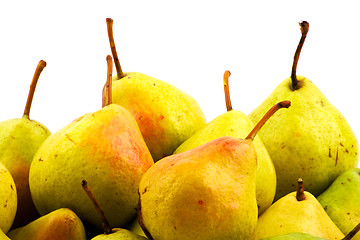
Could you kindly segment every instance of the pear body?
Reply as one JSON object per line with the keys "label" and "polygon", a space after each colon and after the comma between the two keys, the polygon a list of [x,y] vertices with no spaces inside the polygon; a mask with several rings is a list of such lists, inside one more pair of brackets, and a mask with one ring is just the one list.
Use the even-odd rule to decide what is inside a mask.
{"label": "pear body", "polygon": [[[254,126],[250,119],[245,114],[240,111],[235,110],[231,110],[217,117],[208,123],[207,123],[205,127],[197,131],[191,137],[178,147],[174,153],[180,153],[194,148],[216,139],[217,138],[227,136],[244,139],[253,128]],[[275,195],[276,187],[276,175],[274,166],[265,147],[258,136],[253,141],[256,150],[257,156],[256,192],[257,197],[258,211],[259,215],[265,211],[272,203]]]}
{"label": "pear body", "polygon": [[143,139],[133,116],[124,108],[116,104],[111,104],[96,112],[86,114],[53,134],[44,142],[35,155],[30,168],[29,183],[35,206],[42,215],[62,207],[67,207],[75,211],[78,216],[99,227],[102,226],[100,217],[81,185],[82,180],[87,180],[88,184],[99,202],[103,206],[104,212],[111,226],[123,226],[136,216],[136,209],[138,202],[138,185],[143,174],[153,163],[151,155]]}
{"label": "pear body", "polygon": [[124,229],[115,229],[117,230],[113,233],[109,234],[101,234],[91,239],[93,240],[146,240],[147,238],[138,235],[128,230]]}
{"label": "pear body", "polygon": [[3,233],[7,233],[11,227],[13,223],[15,216],[17,208],[17,193],[15,184],[13,179],[10,173],[4,165],[0,161],[0,229]]}
{"label": "pear body", "polygon": [[20,228],[16,233],[11,235],[11,240],[46,240],[50,239],[55,240],[86,240],[86,236],[84,227],[79,217],[72,211],[69,209],[63,208],[54,211],[35,220],[25,226]]}
{"label": "pear body", "polygon": [[318,237],[311,234],[303,233],[295,232],[297,233],[290,233],[278,236],[268,237],[260,239],[263,240],[296,240],[300,239],[307,240],[327,240],[324,238]]}
{"label": "pear body", "polygon": [[306,190],[317,196],[327,189],[337,176],[348,169],[358,166],[358,143],[353,131],[344,117],[325,97],[315,85],[309,80],[301,76],[296,77],[302,83],[302,87],[294,91],[291,88],[291,79],[289,78],[283,81],[262,104],[250,113],[249,116],[254,123],[259,121],[268,108],[280,100],[286,99],[291,101],[292,106],[289,110],[277,114],[271,118],[258,134],[267,149],[274,164],[277,177],[277,191],[275,197],[276,200],[293,191],[297,179],[301,177],[307,184],[305,187]]}
{"label": "pear body", "polygon": [[140,195],[140,205],[139,222],[147,236],[151,239],[163,240],[173,239],[171,240],[185,239],[189,240],[198,239],[216,240],[221,239],[253,239],[258,213],[257,209],[255,188],[256,162],[256,153],[252,141],[229,137],[222,137],[188,151],[167,157],[155,163],[144,175],[140,183],[139,191]]}
{"label": "pear body", "polygon": [[[172,85],[165,82],[141,73],[131,72],[125,73],[125,77],[118,80],[114,80],[112,84],[112,102],[118,104],[129,110],[135,118],[146,143],[155,161],[172,154],[179,145],[187,139],[197,130],[205,126],[206,120],[204,115],[200,107],[194,98]],[[113,79],[118,79],[115,75]]]}
{"label": "pear body", "polygon": [[11,119],[0,122],[0,161],[4,164],[11,174],[15,183],[17,191],[18,204],[17,211],[13,225],[13,229],[24,225],[34,220],[40,216],[36,209],[32,200],[29,185],[29,169],[35,153],[40,146],[51,133],[44,125],[34,120],[30,120],[27,115],[22,117],[23,118]]}
{"label": "pear body", "polygon": [[311,193],[305,191],[306,200],[298,201],[296,198],[296,192],[290,193],[275,202],[259,217],[255,235],[257,239],[287,234],[297,232],[306,233],[331,240],[341,240],[344,236],[342,232],[338,228],[331,220],[315,197]]}
{"label": "pear body", "polygon": [[[346,235],[360,222],[360,168],[354,168],[348,170],[337,177],[330,187],[317,198],[320,203],[334,223],[338,226],[341,231]],[[358,233],[351,239],[356,240],[360,240],[360,233]]]}

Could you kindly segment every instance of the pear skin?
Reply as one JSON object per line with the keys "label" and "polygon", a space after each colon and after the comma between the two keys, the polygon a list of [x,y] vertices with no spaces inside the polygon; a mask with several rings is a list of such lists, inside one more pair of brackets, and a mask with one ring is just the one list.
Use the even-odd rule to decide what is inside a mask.
{"label": "pear skin", "polygon": [[222,239],[253,239],[258,213],[256,201],[255,185],[256,167],[256,153],[252,141],[229,137],[222,137],[185,152],[167,157],[157,162],[144,174],[139,186],[140,199],[139,222],[149,239],[163,240],[192,239],[205,239],[209,240]]}
{"label": "pear skin", "polygon": [[113,102],[122,106],[129,110],[135,118],[146,143],[155,161],[172,154],[178,146],[186,140],[199,129],[205,126],[206,120],[204,115],[199,105],[194,98],[169,83],[159,80],[141,73],[131,72],[125,73],[125,77],[117,80],[117,76],[114,76],[112,95]]}
{"label": "pear skin", "polygon": [[[189,150],[204,144],[220,137],[229,136],[244,139],[254,126],[250,119],[243,112],[236,110],[230,110],[212,120],[203,128],[199,130],[192,136],[177,148],[174,154]],[[260,216],[272,203],[274,199],[276,188],[276,175],[274,166],[267,151],[260,138],[256,137],[253,142],[257,153],[258,164],[256,178],[256,188],[257,202],[259,211],[258,212]]]}
{"label": "pear skin", "polygon": [[[337,177],[330,187],[317,198],[318,200],[332,220],[346,236],[360,221],[360,168],[354,168],[348,170]],[[351,239],[356,240],[360,240],[360,233],[358,233]]]}
{"label": "pear skin", "polygon": [[17,193],[15,183],[10,173],[4,165],[0,161],[0,230],[6,234],[12,226],[15,216],[17,208]]}
{"label": "pear skin", "polygon": [[106,234],[101,234],[91,239],[93,240],[146,240],[147,238],[136,234],[128,230],[124,229],[113,229],[115,230],[114,233]]}
{"label": "pear skin", "polygon": [[69,209],[63,208],[54,211],[35,220],[23,227],[18,231],[12,235],[12,240],[46,240],[50,239],[55,240],[86,240],[86,236],[84,227],[81,221],[75,213]]}
{"label": "pear skin", "polygon": [[142,176],[154,162],[141,134],[134,118],[126,109],[116,104],[110,104],[96,112],[86,114],[53,134],[44,142],[37,152],[31,165],[29,179],[31,193],[36,207],[42,215],[62,207],[67,207],[75,211],[78,216],[101,228],[101,219],[80,184],[83,179],[87,180],[99,202],[103,203],[104,212],[108,219],[111,227],[119,227],[123,226],[136,216],[138,201],[138,185]]}
{"label": "pear skin", "polygon": [[344,235],[329,217],[315,197],[310,193],[305,191],[305,200],[299,201],[296,197],[296,191],[288,194],[275,202],[259,217],[255,233],[256,239],[260,239],[275,236],[298,232],[311,234],[323,238],[331,240],[341,240],[344,236]]}

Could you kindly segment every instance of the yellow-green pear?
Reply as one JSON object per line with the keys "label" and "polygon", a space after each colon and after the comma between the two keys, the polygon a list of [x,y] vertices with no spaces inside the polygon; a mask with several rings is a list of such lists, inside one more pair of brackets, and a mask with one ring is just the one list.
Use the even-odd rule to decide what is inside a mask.
{"label": "yellow-green pear", "polygon": [[[84,192],[79,184],[83,179],[87,179],[99,201],[103,203],[105,212],[112,227],[122,227],[136,216],[138,203],[138,187],[141,177],[154,162],[141,134],[134,118],[129,111],[119,105],[107,102],[103,108],[95,112],[86,114],[59,130],[46,139],[35,155],[30,168],[29,180],[31,193],[36,207],[42,215],[59,208],[64,207],[72,209],[81,219],[86,220],[95,226],[101,226],[101,220],[89,199]],[[112,58],[107,56],[108,72],[107,84],[111,84]]]}
{"label": "yellow-green pear", "polygon": [[230,137],[221,137],[193,149],[166,157],[155,163],[144,175],[140,183],[139,190],[140,197],[139,222],[146,235],[149,239],[164,240],[202,239],[211,240],[253,239],[258,213],[256,198],[256,180],[257,158],[253,140],[257,132],[267,119],[278,109],[284,107],[289,107],[290,102],[283,102],[274,106],[254,128],[245,139]]}
{"label": "yellow-green pear", "polygon": [[14,228],[25,225],[40,216],[35,207],[31,197],[28,180],[30,164],[36,151],[39,147],[51,133],[44,125],[39,122],[29,118],[31,104],[32,102],[35,90],[40,74],[46,65],[45,61],[41,60],[39,62],[30,86],[28,97],[22,118],[16,118],[7,120],[0,122],[0,162],[2,162],[10,172],[15,182],[17,190],[18,204],[16,216],[12,227]]}
{"label": "yellow-green pear", "polygon": [[260,239],[268,237],[282,235],[297,232],[306,233],[331,240],[338,240],[343,239],[344,235],[326,213],[318,201],[311,193],[304,191],[302,179],[298,179],[298,184],[297,191],[288,194],[275,202],[259,217],[255,233],[256,239]]}
{"label": "yellow-green pear", "polygon": [[295,54],[291,77],[285,80],[264,100],[262,104],[252,111],[249,115],[253,122],[257,122],[261,117],[268,107],[272,105],[280,99],[289,99],[292,103],[293,107],[288,111],[278,114],[272,118],[259,134],[274,164],[277,177],[277,191],[275,197],[276,200],[293,191],[295,187],[296,178],[301,177],[304,181],[308,183],[305,190],[317,196],[327,189],[337,176],[348,169],[358,166],[358,143],[355,135],[345,117],[337,110],[314,84],[308,79],[302,76],[296,75],[296,68],[302,45],[306,37],[309,25],[306,21],[300,23],[302,34],[299,46]]}
{"label": "yellow-green pear", "polygon": [[[229,91],[228,79],[230,75],[230,71],[225,71],[224,76],[224,83],[225,97],[227,108],[227,112],[217,117],[208,123],[207,123],[205,127],[199,130],[176,149],[175,154],[189,150],[204,144],[210,141],[223,136],[230,136],[238,138],[245,138],[249,132],[253,129],[254,125],[247,115],[240,111],[232,108]],[[276,175],[274,166],[267,151],[260,138],[258,137],[254,139],[254,144],[257,154],[258,164],[256,178],[256,187],[257,203],[259,211],[258,212],[260,216],[272,203],[274,199],[276,188]]]}
{"label": "yellow-green pear", "polygon": [[[327,190],[322,193],[317,199],[332,220],[339,228],[344,234],[348,234],[360,221],[360,168],[354,168],[348,170],[337,177],[336,179]],[[360,240],[360,232],[353,237],[354,240]]]}
{"label": "yellow-green pear", "polygon": [[61,208],[47,214],[41,217],[18,229],[13,229],[14,233],[9,232],[9,236],[11,236],[11,240],[73,240],[86,240],[86,235],[84,227],[82,222],[78,216],[74,212],[69,209],[65,208]]}
{"label": "yellow-green pear", "polygon": [[4,165],[0,161],[0,229],[2,232],[7,233],[11,227],[13,223],[15,216],[17,208],[17,193],[15,184],[13,179],[10,173]]}
{"label": "yellow-green pear", "polygon": [[155,161],[172,154],[179,145],[187,139],[197,130],[205,126],[206,120],[204,115],[199,105],[193,97],[169,83],[157,79],[138,72],[131,72],[123,73],[118,59],[115,47],[112,30],[113,19],[107,18],[108,32],[111,47],[117,72],[113,79],[113,103],[119,104],[131,112],[136,120],[146,143]]}

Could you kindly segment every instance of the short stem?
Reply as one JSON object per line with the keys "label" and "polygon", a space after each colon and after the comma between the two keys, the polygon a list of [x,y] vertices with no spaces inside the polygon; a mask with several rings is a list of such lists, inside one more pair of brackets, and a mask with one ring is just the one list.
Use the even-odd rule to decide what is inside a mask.
{"label": "short stem", "polygon": [[225,99],[227,111],[231,111],[232,110],[232,106],[230,97],[229,86],[229,77],[231,74],[231,72],[227,70],[226,70],[224,74],[223,80],[224,86]]}
{"label": "short stem", "polygon": [[291,75],[292,85],[292,90],[296,90],[300,88],[301,88],[301,84],[299,80],[297,79],[296,74],[297,66],[300,54],[307,35],[309,28],[309,23],[305,21],[299,23],[301,30],[302,35],[296,50],[294,57]]}
{"label": "short stem", "polygon": [[46,66],[46,62],[42,60],[40,60],[35,71],[32,81],[30,85],[30,88],[26,104],[25,109],[23,115],[29,118],[30,110],[33,98],[37,83],[41,73]]}
{"label": "short stem", "polygon": [[117,78],[120,79],[124,77],[125,76],[122,70],[117,53],[115,45],[115,43],[113,35],[113,21],[111,18],[107,18],[106,20],[107,26],[108,36],[112,54],[114,61],[115,66],[117,73]]}
{"label": "short stem", "polygon": [[113,65],[112,58],[109,54],[106,58],[107,64],[107,80],[103,88],[103,94],[102,103],[102,107],[112,104],[112,67]]}
{"label": "short stem", "polygon": [[341,240],[349,240],[353,238],[360,230],[360,223],[354,227],[353,230],[352,230]]}
{"label": "short stem", "polygon": [[300,177],[297,182],[297,187],[296,198],[298,201],[302,201],[306,199],[306,197],[304,191],[303,185],[303,181]]}
{"label": "short stem", "polygon": [[287,100],[278,103],[273,106],[263,117],[255,126],[253,129],[246,138],[246,139],[253,140],[258,132],[261,128],[267,121],[270,117],[274,115],[279,109],[284,108],[288,108],[291,106],[291,102]]}
{"label": "short stem", "polygon": [[90,199],[94,205],[101,218],[104,231],[105,234],[109,234],[112,233],[112,230],[108,221],[105,216],[104,212],[100,204],[95,197],[91,189],[90,189],[86,180],[82,180],[81,185],[84,190],[87,194]]}

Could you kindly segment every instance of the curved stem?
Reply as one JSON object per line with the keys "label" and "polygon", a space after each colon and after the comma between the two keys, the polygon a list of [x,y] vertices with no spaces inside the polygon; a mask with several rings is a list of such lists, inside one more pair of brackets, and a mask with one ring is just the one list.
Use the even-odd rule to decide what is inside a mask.
{"label": "curved stem", "polygon": [[304,193],[303,182],[303,181],[300,177],[297,182],[297,187],[296,198],[298,201],[302,201],[306,199],[306,197]]}
{"label": "curved stem", "polygon": [[107,80],[103,88],[102,107],[112,104],[112,67],[113,65],[112,58],[109,54],[106,58],[107,64]]}
{"label": "curved stem", "polygon": [[229,81],[229,77],[231,74],[231,72],[227,70],[224,73],[223,81],[224,85],[225,100],[226,104],[227,111],[231,111],[233,109],[232,106],[230,96],[229,88],[229,84],[228,79]]}
{"label": "curved stem", "polygon": [[360,223],[354,227],[353,230],[352,230],[341,240],[349,240],[353,238],[360,230]]}
{"label": "curved stem", "polygon": [[301,84],[298,80],[296,76],[296,71],[299,58],[301,51],[307,35],[309,28],[309,23],[305,21],[299,23],[302,35],[296,50],[294,57],[291,75],[292,85],[292,89],[295,90],[301,88]]}
{"label": "curved stem", "polygon": [[117,53],[115,45],[115,43],[113,35],[113,20],[110,18],[106,18],[107,28],[109,41],[114,62],[117,74],[117,78],[120,79],[124,77],[125,76],[122,70]]}
{"label": "curved stem", "polygon": [[267,121],[271,116],[273,116],[275,112],[282,108],[287,108],[291,106],[291,102],[287,100],[285,101],[283,101],[276,104],[271,108],[255,126],[253,129],[245,139],[253,140],[258,132],[261,128]]}
{"label": "curved stem", "polygon": [[30,88],[26,104],[23,115],[24,116],[29,118],[30,110],[33,98],[37,83],[41,73],[46,66],[46,62],[42,60],[40,60],[35,71],[32,81],[30,85]]}
{"label": "curved stem", "polygon": [[81,185],[83,189],[86,193],[94,205],[101,218],[104,231],[105,234],[109,234],[112,233],[112,230],[108,221],[105,216],[104,212],[100,204],[95,197],[86,180],[82,180]]}

